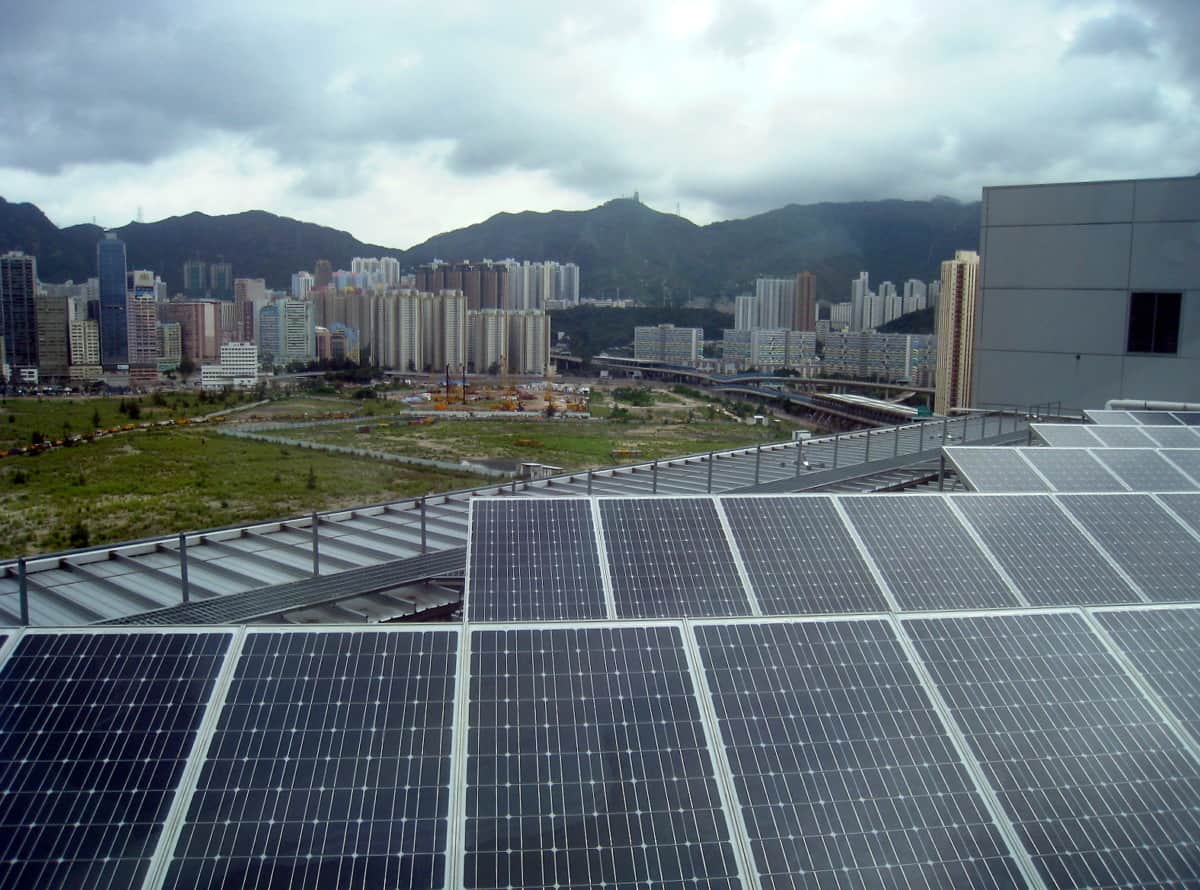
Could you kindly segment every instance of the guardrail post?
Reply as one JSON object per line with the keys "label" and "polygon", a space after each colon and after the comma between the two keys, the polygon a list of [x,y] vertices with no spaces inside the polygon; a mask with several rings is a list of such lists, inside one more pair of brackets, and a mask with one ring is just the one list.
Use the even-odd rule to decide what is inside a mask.
{"label": "guardrail post", "polygon": [[923,419],[919,425],[919,440],[918,453],[924,452],[924,437],[925,439],[924,428],[926,423]]}
{"label": "guardrail post", "polygon": [[939,457],[938,491],[940,492],[944,490],[945,469],[945,455],[944,451]]}
{"label": "guardrail post", "polygon": [[798,440],[797,442],[795,466],[795,476],[799,478],[803,454],[803,441]]}
{"label": "guardrail post", "polygon": [[713,489],[713,467],[715,459],[715,452],[710,451],[708,457],[707,480],[707,493],[711,494]]}
{"label": "guardrail post", "polygon": [[317,513],[313,512],[311,518],[312,544],[312,560],[313,564],[312,571],[313,576],[319,576],[320,572],[319,565],[319,518]]}
{"label": "guardrail post", "polygon": [[19,609],[20,613],[19,620],[21,626],[29,626],[30,620],[27,583],[26,576],[26,562],[24,556],[18,559],[17,565],[19,596]]}
{"label": "guardrail post", "polygon": [[592,495],[593,487],[593,468],[588,468],[587,473],[587,490],[586,492],[589,497]]}
{"label": "guardrail post", "polygon": [[658,475],[658,460],[654,459],[652,466],[652,493],[657,493]]}
{"label": "guardrail post", "polygon": [[841,435],[839,433],[835,435],[834,440],[833,463],[833,468],[838,469],[838,454]]}
{"label": "guardrail post", "polygon": [[760,443],[756,448],[755,472],[754,483],[757,487],[760,481],[760,477],[761,457],[762,447]]}
{"label": "guardrail post", "polygon": [[419,501],[420,509],[420,524],[421,552],[424,556],[427,550],[426,508],[426,496],[422,496]]}
{"label": "guardrail post", "polygon": [[893,431],[894,439],[894,445],[893,458],[899,455],[899,446],[901,427],[897,426]]}
{"label": "guardrail post", "polygon": [[863,463],[868,463],[870,460],[871,429],[868,427],[866,431],[865,449]]}
{"label": "guardrail post", "polygon": [[1027,446],[1032,446],[1032,437],[1033,433],[1031,424],[1027,424]]}
{"label": "guardrail post", "polygon": [[942,440],[942,447],[946,446],[948,439],[948,426],[949,418],[947,417],[943,419]]}
{"label": "guardrail post", "polygon": [[185,604],[189,602],[190,597],[188,567],[186,537],[185,533],[180,532],[178,538],[179,544],[178,544],[180,563],[181,591],[181,602]]}

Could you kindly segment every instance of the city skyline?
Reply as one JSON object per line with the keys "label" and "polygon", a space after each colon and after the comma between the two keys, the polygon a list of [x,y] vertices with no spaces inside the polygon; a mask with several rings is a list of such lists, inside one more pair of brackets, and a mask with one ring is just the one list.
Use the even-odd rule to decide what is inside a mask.
{"label": "city skyline", "polygon": [[[632,3],[601,12],[582,5],[531,5],[518,10],[349,8],[200,5],[183,16],[170,4],[152,3],[89,24],[74,2],[31,7],[8,23],[15,127],[0,138],[0,169],[8,200],[36,201],[61,225],[91,220],[112,228],[135,218],[159,219],[196,209],[215,214],[261,208],[346,229],[371,242],[404,246],[507,210],[578,209],[638,191],[649,204],[702,223],[747,215],[791,202],[944,195],[975,201],[984,184],[1136,178],[1194,173],[1200,142],[1196,121],[1197,66],[1193,49],[1200,9],[1164,0],[1054,2],[1022,0],[1004,6],[862,2],[846,16],[841,4],[703,3],[644,9]],[[320,33],[323,65],[312,65],[300,50]],[[971,84],[970,89],[946,92],[950,82]],[[420,34],[422,39],[396,42],[396,34]],[[964,40],[962,12],[972,24]]]}

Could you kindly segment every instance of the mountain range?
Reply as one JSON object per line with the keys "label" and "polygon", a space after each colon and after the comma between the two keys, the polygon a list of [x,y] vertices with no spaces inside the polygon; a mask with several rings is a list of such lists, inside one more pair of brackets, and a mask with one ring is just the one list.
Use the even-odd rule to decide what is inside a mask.
{"label": "mountain range", "polygon": [[[978,248],[980,205],[939,198],[927,201],[891,200],[787,206],[754,216],[699,226],[677,215],[659,212],[633,199],[622,198],[585,211],[501,213],[475,225],[440,234],[406,250],[362,243],[347,232],[258,211],[212,216],[196,212],[151,223],[131,223],[115,230],[127,245],[129,267],[152,269],[164,278],[172,292],[182,289],[182,265],[190,257],[231,262],[236,277],[262,277],[271,288],[287,289],[293,271],[313,268],[317,259],[329,259],[335,268],[348,268],[354,256],[394,256],[408,267],[438,259],[551,259],[579,264],[583,297],[631,297],[652,305],[680,305],[692,299],[734,295],[751,290],[756,276],[791,275],[806,268],[817,275],[818,299],[848,300],[849,279],[868,269],[873,281],[935,278],[941,261],[960,249]],[[42,281],[84,280],[95,275],[96,245],[104,231],[95,225],[55,226],[36,205],[0,200],[0,251],[17,249],[36,255]]]}

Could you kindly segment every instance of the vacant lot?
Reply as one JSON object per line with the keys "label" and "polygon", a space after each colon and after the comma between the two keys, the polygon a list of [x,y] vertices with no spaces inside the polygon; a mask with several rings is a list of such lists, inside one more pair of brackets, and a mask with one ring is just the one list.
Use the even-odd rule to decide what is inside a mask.
{"label": "vacant lot", "polygon": [[787,437],[787,427],[753,427],[727,420],[670,421],[665,419],[624,421],[529,418],[518,420],[474,420],[440,419],[429,425],[411,424],[398,419],[326,427],[283,430],[272,433],[293,439],[355,446],[417,457],[449,461],[470,460],[536,461],[574,470],[740,446]]}
{"label": "vacant lot", "polygon": [[87,543],[94,544],[298,514],[482,484],[485,480],[464,474],[438,473],[219,436],[210,429],[167,428],[129,433],[29,457],[0,459],[0,557],[58,550]]}

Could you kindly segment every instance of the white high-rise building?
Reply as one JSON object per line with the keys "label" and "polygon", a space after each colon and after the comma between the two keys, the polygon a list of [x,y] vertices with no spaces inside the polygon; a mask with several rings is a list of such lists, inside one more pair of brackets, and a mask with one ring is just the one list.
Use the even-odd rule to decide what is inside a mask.
{"label": "white high-rise building", "polygon": [[852,302],[833,303],[830,308],[830,317],[831,327],[838,330],[850,327],[852,319]]}
{"label": "white high-rise building", "polygon": [[276,357],[281,363],[312,361],[316,356],[315,337],[315,306],[311,301],[283,300],[275,304],[278,308],[278,330],[280,347]]}
{"label": "white high-rise building", "polygon": [[465,295],[458,293],[444,296],[443,301],[442,321],[444,334],[444,365],[449,367],[451,373],[461,374],[466,368],[468,361],[468,318],[467,301]]}
{"label": "white high-rise building", "polygon": [[865,271],[861,271],[856,279],[852,279],[850,296],[851,310],[851,317],[850,328],[855,331],[862,330],[864,326],[864,302],[869,292],[869,274]]}
{"label": "white high-rise building", "polygon": [[399,287],[401,278],[401,268],[400,261],[393,257],[384,257],[379,260],[382,277],[382,282],[386,288],[391,289]]}
{"label": "white high-rise building", "polygon": [[735,323],[734,330],[750,331],[758,327],[758,298],[751,294],[743,294],[735,297]]}
{"label": "white high-rise building", "polygon": [[884,304],[884,323],[890,322],[904,314],[903,303],[903,298],[897,294],[893,288],[892,293],[882,297]]}
{"label": "white high-rise building", "polygon": [[789,330],[795,326],[796,282],[794,278],[757,278],[755,284],[758,306],[758,315],[757,328],[775,330],[780,329]]}
{"label": "white high-rise building", "polygon": [[294,299],[301,300],[307,300],[314,285],[315,279],[313,275],[306,271],[300,271],[291,275],[291,295]]}

